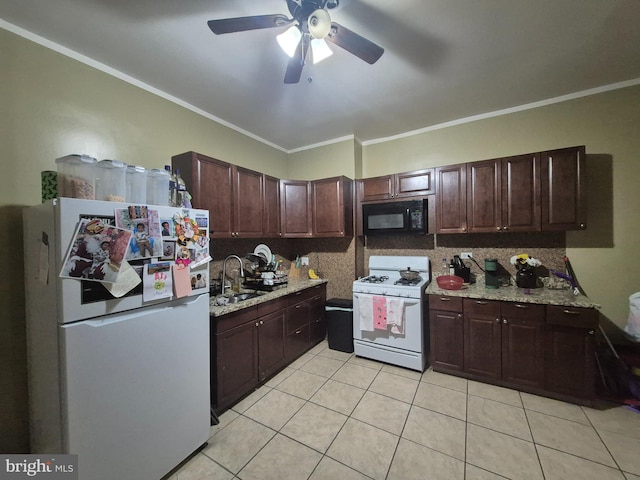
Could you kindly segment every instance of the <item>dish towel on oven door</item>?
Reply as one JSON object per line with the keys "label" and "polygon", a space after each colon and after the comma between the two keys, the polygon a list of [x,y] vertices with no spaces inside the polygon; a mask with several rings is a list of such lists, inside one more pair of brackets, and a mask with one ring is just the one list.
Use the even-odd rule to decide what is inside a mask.
{"label": "dish towel on oven door", "polygon": [[373,304],[373,300],[371,296],[362,295],[358,295],[356,298],[358,299],[359,311],[359,315],[360,331],[374,331],[374,323]]}
{"label": "dish towel on oven door", "polygon": [[386,324],[391,326],[391,333],[398,335],[405,335],[405,316],[404,312],[405,308],[405,303],[404,299],[392,297],[394,298],[388,298],[386,302]]}
{"label": "dish towel on oven door", "polygon": [[373,312],[373,321],[375,330],[387,330],[387,299],[383,296],[372,296]]}

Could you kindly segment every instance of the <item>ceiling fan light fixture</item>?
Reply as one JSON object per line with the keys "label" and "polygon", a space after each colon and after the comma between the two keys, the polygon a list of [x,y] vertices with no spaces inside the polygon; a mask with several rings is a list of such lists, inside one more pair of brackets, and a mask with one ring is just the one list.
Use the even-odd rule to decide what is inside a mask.
{"label": "ceiling fan light fixture", "polygon": [[294,25],[276,37],[278,43],[282,49],[288,56],[292,58],[301,39],[302,34],[298,27]]}
{"label": "ceiling fan light fixture", "polygon": [[308,18],[308,25],[309,33],[316,39],[324,39],[327,35],[331,28],[331,19],[329,14],[326,10],[322,9],[316,9]]}
{"label": "ceiling fan light fixture", "polygon": [[328,45],[324,39],[319,39],[313,38],[311,41],[311,45],[313,64],[316,64],[327,58],[333,54],[333,52]]}

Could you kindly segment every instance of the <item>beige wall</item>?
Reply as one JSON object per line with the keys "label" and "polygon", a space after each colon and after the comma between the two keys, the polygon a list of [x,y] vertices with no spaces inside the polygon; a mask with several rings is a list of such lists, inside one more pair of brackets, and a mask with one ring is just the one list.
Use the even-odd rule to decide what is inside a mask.
{"label": "beige wall", "polygon": [[636,86],[525,111],[438,130],[398,140],[365,146],[363,157],[363,177],[369,177],[427,167],[459,163],[577,145],[586,145],[589,192],[589,210],[587,231],[567,232],[567,253],[581,284],[592,299],[602,305],[602,314],[622,329],[627,322],[629,295],[640,290],[640,271],[632,262],[637,244],[640,224],[640,196],[638,188],[640,181],[640,87]]}
{"label": "beige wall", "polygon": [[343,175],[351,179],[355,178],[357,143],[353,140],[346,140],[344,141],[290,154],[288,164],[288,179],[311,180]]}

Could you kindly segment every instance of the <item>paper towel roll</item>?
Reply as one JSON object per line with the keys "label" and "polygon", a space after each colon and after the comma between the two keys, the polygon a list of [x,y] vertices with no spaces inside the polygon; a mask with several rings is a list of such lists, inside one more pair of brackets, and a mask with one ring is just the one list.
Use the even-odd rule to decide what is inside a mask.
{"label": "paper towel roll", "polygon": [[56,171],[41,171],[41,184],[42,202],[45,202],[47,200],[57,198],[58,194],[57,173]]}

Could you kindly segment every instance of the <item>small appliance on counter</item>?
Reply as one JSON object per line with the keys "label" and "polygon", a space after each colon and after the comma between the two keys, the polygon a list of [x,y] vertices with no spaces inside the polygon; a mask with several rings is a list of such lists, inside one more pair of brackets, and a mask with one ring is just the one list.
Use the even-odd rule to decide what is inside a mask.
{"label": "small appliance on counter", "polygon": [[460,258],[458,255],[455,255],[453,259],[454,275],[459,277],[463,279],[464,283],[470,283],[470,268],[466,266],[464,262]]}

